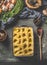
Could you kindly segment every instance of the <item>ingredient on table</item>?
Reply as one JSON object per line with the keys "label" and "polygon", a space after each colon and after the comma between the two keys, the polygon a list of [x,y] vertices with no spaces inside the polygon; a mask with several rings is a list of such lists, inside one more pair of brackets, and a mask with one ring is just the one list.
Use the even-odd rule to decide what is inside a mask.
{"label": "ingredient on table", "polygon": [[0,14],[2,11],[10,11],[14,6],[16,4],[16,0],[1,0],[0,3],[0,12],[1,10]]}
{"label": "ingredient on table", "polygon": [[41,16],[36,16],[33,21],[35,25],[40,26],[41,22],[42,24]]}
{"label": "ingredient on table", "polygon": [[33,29],[30,27],[14,27],[13,30],[13,55],[15,56],[19,56],[17,57],[22,56],[33,56],[34,54],[34,40]]}
{"label": "ingredient on table", "polygon": [[[7,7],[8,7],[8,5],[10,5],[8,10],[10,10],[10,11],[4,11],[0,14],[0,20],[3,20],[4,22],[7,22],[9,18],[11,18],[17,14],[23,9],[23,6],[24,6],[24,1],[23,0],[15,0],[17,2],[14,4],[15,6],[13,7],[13,3],[11,3],[11,5],[8,3]],[[0,13],[2,10],[0,10]],[[12,0],[10,0],[11,2]],[[12,10],[10,8],[12,8]],[[12,7],[11,6],[12,6]],[[13,8],[12,7],[13,7]]]}
{"label": "ingredient on table", "polygon": [[34,9],[38,8],[42,5],[42,1],[40,0],[25,0],[25,2],[27,6],[28,7]]}
{"label": "ingredient on table", "polygon": [[0,30],[0,42],[2,42],[6,40],[7,36],[7,34],[5,30]]}
{"label": "ingredient on table", "polygon": [[47,15],[47,9],[46,7],[43,11],[43,13],[46,17]]}

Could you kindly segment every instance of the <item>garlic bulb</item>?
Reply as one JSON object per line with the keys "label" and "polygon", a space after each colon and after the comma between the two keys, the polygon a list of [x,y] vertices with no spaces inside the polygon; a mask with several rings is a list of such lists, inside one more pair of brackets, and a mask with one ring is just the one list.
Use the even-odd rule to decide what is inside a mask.
{"label": "garlic bulb", "polygon": [[10,11],[14,6],[14,4],[10,4],[9,9]]}
{"label": "garlic bulb", "polygon": [[3,11],[7,11],[7,7],[4,5],[2,5],[2,9]]}

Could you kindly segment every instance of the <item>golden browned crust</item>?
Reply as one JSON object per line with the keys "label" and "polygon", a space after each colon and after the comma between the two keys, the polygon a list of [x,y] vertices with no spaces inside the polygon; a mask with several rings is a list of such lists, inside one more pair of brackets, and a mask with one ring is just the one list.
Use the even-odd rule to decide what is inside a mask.
{"label": "golden browned crust", "polygon": [[34,42],[33,33],[33,29],[30,27],[15,27],[13,30],[13,55],[16,56],[33,56],[34,52]]}

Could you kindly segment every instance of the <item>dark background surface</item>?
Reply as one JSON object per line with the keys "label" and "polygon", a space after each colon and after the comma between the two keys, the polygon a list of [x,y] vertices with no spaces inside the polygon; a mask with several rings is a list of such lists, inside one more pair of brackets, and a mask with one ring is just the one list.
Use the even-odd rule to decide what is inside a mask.
{"label": "dark background surface", "polygon": [[[34,31],[35,36],[34,34],[34,36],[35,40],[34,38],[35,44],[35,53],[34,57],[26,58],[17,58],[13,57],[12,50],[12,27],[10,27],[7,29],[6,30],[8,33],[8,40],[5,41],[7,42],[4,42],[6,46],[4,46],[1,42],[0,47],[0,51],[1,51],[0,55],[0,59],[1,62],[0,61],[0,64],[2,64],[4,65],[5,63],[3,64],[4,63],[1,63],[3,60],[3,62],[7,62],[6,63],[7,64],[11,64],[22,65],[27,65],[25,64],[30,65],[32,64],[33,65],[37,64],[35,65],[43,64],[41,65],[46,65],[47,61],[47,41],[46,39],[47,37],[44,38],[43,36],[43,41],[41,42],[43,42],[42,46],[43,50],[42,48],[43,54],[43,58],[42,62],[40,62],[39,57],[39,45],[37,36],[36,31],[37,28],[34,24],[32,19],[27,19],[29,20],[26,19],[24,20],[15,21],[18,23],[14,25],[17,26],[25,25],[33,27]],[[41,27],[43,28],[45,32],[44,36],[46,36],[47,32],[47,25],[45,24]],[[44,1],[44,0],[43,1],[43,5],[47,5],[47,0]],[[45,40],[46,42],[44,42]],[[7,44],[8,44],[8,45],[7,46]],[[6,60],[4,60],[4,59],[5,59]],[[11,63],[9,63],[9,62],[10,62]]]}
{"label": "dark background surface", "polygon": [[[6,30],[8,34],[8,38],[5,42],[0,44],[0,51],[1,49],[0,58],[1,62],[3,59],[3,62],[25,62],[23,61],[28,62],[26,61],[33,62],[34,64],[34,60],[36,63],[36,61],[40,61],[39,56],[39,44],[37,34],[37,28],[33,22],[33,19],[22,19],[18,21],[15,21],[18,23],[14,25],[16,26],[20,26],[24,25],[33,27],[34,33],[34,42],[35,46],[34,44],[35,48],[35,52],[34,57],[23,58],[19,58],[13,57],[12,50],[12,31],[13,27],[7,28],[6,26],[7,29]],[[43,49],[42,48],[43,53],[43,60],[46,60],[47,58],[47,46],[44,46],[43,45],[46,44],[47,45],[47,43],[44,43],[42,44]],[[46,31],[47,33],[47,28],[46,30],[47,25],[46,24],[42,26],[44,30],[46,29],[45,33]],[[43,39],[44,40],[45,40],[44,36]],[[47,42],[47,40],[45,41]],[[5,44],[5,45],[4,46],[4,44]]]}

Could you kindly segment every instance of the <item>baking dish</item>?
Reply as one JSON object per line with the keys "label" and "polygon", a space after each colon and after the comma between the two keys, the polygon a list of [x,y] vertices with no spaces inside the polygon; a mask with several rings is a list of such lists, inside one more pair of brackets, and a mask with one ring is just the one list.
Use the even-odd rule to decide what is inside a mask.
{"label": "baking dish", "polygon": [[[34,33],[33,33],[33,30],[32,27],[26,27],[26,25],[22,25],[21,27],[19,26],[19,27],[15,27],[13,28],[13,36],[12,37],[13,37],[12,48],[13,48],[13,55],[14,57],[30,57],[30,56],[33,57],[34,56]],[[32,33],[29,34],[31,35],[29,38],[31,39],[32,38],[32,40],[31,40],[32,42],[30,42],[30,44],[29,44],[29,42],[25,40],[27,45],[29,44],[29,45],[32,45],[30,48],[32,48],[32,54],[29,54],[29,55],[28,54],[27,55],[26,54],[25,55],[24,54],[23,55],[21,54],[21,55],[18,55],[15,53],[17,51],[16,49],[17,49],[17,45],[18,45],[18,43],[16,43],[16,40],[19,40],[19,43],[20,43],[20,38],[18,39],[17,36],[21,35],[22,36],[23,33],[21,32],[21,34],[20,33],[18,34],[18,32],[17,33],[18,35],[16,36],[16,31],[15,31],[17,29],[17,31],[18,31],[18,29],[21,29],[22,30],[22,29],[25,29],[25,31],[26,31],[26,28],[28,30],[28,29],[31,29]],[[28,33],[26,32],[24,33],[24,35],[27,35],[27,37],[25,36],[25,38],[24,37],[21,37],[21,42],[23,40],[26,38],[27,40],[30,40],[27,38],[28,37]],[[21,46],[23,46],[24,45],[24,43],[21,44]],[[22,49],[19,47],[21,50],[23,49],[24,50],[24,48],[22,47]],[[26,52],[28,50],[28,47],[27,47]],[[26,45],[25,45],[25,48],[26,48]],[[19,51],[18,51],[19,54]],[[27,33],[25,34],[25,33]],[[31,37],[31,36],[33,36]],[[24,51],[23,52],[24,53]],[[23,38],[23,39],[22,39]],[[17,41],[18,42],[18,41]],[[27,43],[28,43],[28,44]],[[20,45],[19,45],[20,46]],[[16,50],[16,51],[15,51]],[[14,51],[15,51],[15,52]],[[27,53],[28,53],[28,52]]]}

